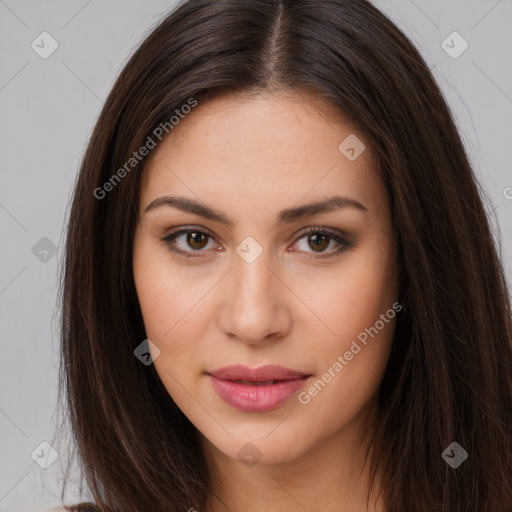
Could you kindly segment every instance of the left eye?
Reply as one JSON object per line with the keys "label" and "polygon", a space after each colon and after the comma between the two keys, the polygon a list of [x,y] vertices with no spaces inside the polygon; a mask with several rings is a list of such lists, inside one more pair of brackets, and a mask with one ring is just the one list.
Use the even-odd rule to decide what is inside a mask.
{"label": "left eye", "polygon": [[307,247],[313,249],[313,252],[321,253],[328,252],[324,250],[333,242],[340,244],[340,239],[334,235],[325,232],[319,231],[314,231],[306,234],[302,236],[298,239],[298,243],[299,242],[304,239]]}
{"label": "left eye", "polygon": [[[208,233],[195,229],[182,229],[163,238],[162,240],[168,247],[171,251],[185,257],[192,258],[199,257],[201,252],[206,252],[201,249],[208,249],[208,241],[214,243],[212,248],[217,247],[213,241],[213,237]],[[339,235],[317,228],[310,228],[307,232],[301,235],[297,240],[294,245],[304,239],[306,240],[307,247],[312,250],[312,258],[330,257],[352,246],[351,244]],[[185,236],[185,243],[187,247],[179,247],[177,240]],[[338,248],[327,252],[326,249],[331,245],[331,241],[337,244]],[[309,252],[308,250],[300,249],[303,252]]]}

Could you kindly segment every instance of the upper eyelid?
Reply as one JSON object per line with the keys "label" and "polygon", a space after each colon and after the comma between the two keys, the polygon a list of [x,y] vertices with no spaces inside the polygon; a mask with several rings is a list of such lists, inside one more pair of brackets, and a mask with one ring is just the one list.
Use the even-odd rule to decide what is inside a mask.
{"label": "upper eyelid", "polygon": [[[349,236],[341,230],[337,229],[320,226],[307,226],[307,227],[299,229],[290,236],[295,237],[303,230],[301,237],[306,235],[313,231],[317,231],[333,236],[337,236],[343,238]],[[208,228],[193,226],[183,226],[171,231],[164,236],[167,237],[174,235],[183,234],[190,232],[196,231],[201,233],[206,234],[217,241],[216,235],[211,232]]]}

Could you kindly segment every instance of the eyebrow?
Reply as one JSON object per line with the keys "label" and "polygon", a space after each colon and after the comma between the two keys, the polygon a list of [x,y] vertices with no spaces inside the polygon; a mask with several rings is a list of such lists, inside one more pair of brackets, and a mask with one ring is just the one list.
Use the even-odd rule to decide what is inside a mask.
{"label": "eyebrow", "polygon": [[[278,217],[277,224],[290,223],[298,219],[316,214],[325,213],[341,208],[349,208],[361,211],[368,211],[367,208],[358,201],[349,197],[337,195],[324,200],[296,207],[285,209],[278,213]],[[154,200],[146,207],[145,212],[151,211],[163,206],[173,207],[183,211],[192,213],[208,219],[216,221],[233,228],[234,220],[221,211],[206,205],[190,198],[171,196],[160,196]]]}

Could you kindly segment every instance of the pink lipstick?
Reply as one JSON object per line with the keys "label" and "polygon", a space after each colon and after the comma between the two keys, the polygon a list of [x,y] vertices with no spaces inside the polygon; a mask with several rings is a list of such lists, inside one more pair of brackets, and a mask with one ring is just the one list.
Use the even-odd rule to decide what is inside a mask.
{"label": "pink lipstick", "polygon": [[209,377],[214,389],[223,400],[237,409],[248,412],[264,412],[277,408],[288,400],[294,393],[300,389],[311,375],[274,365],[267,365],[254,369],[241,365],[235,365],[208,372]]}

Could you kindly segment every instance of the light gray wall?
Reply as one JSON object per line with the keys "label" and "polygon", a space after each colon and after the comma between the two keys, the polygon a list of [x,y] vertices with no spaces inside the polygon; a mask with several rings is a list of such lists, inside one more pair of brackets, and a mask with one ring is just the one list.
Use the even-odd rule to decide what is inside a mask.
{"label": "light gray wall", "polygon": [[[41,511],[58,504],[60,464],[66,454],[62,453],[50,467],[43,469],[30,456],[36,450],[36,460],[51,462],[49,449],[37,447],[53,436],[57,393],[57,370],[58,324],[55,315],[57,270],[62,258],[63,226],[72,185],[86,142],[104,100],[123,64],[146,32],[175,2],[160,0],[50,0],[0,0],[0,177],[0,223],[2,239],[0,274],[1,338],[0,409],[0,512]],[[503,258],[509,280],[511,276],[512,232],[510,222],[512,215],[512,69],[510,55],[512,48],[512,0],[375,0],[376,5],[391,16],[417,45],[431,67],[453,111],[476,171],[492,203],[503,239]],[[450,57],[441,46],[444,39],[452,55],[462,50],[463,41],[448,35],[458,32],[470,46],[457,58]],[[39,55],[52,49],[52,42],[48,36],[38,36],[47,31],[59,46],[46,60]]]}

